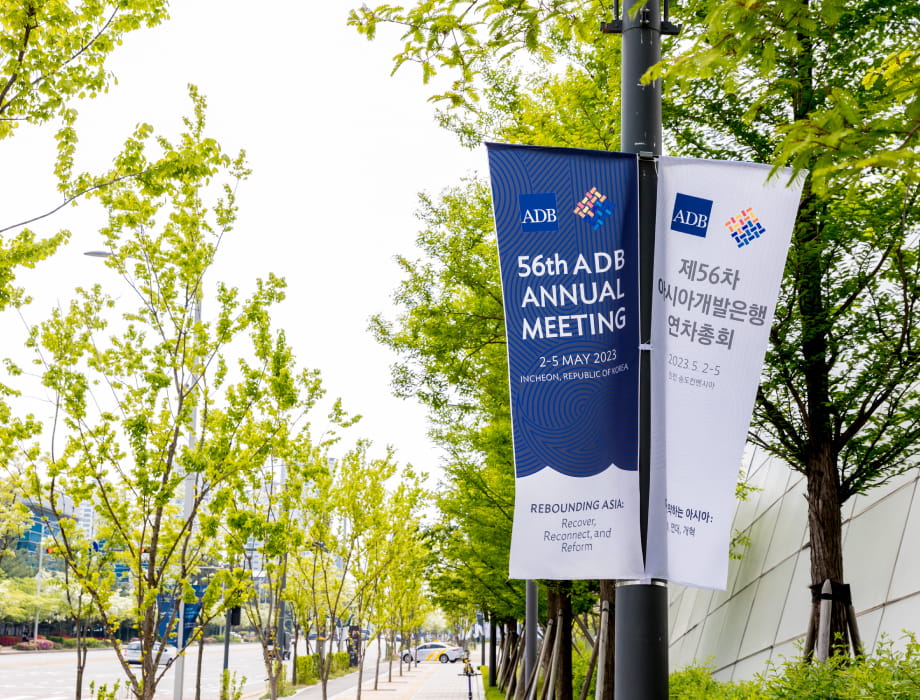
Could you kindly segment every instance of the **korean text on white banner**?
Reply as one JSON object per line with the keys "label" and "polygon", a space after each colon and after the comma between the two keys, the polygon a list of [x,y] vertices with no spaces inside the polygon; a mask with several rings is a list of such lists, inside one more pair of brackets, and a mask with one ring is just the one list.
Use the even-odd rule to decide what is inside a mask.
{"label": "korean text on white banner", "polygon": [[735,490],[788,249],[801,193],[801,180],[790,184],[790,172],[782,170],[770,177],[771,167],[746,163],[662,157],[659,162],[652,315],[652,432],[648,562],[648,575],[688,585],[719,589],[726,587]]}
{"label": "korean text on white banner", "polygon": [[535,579],[635,578],[643,573],[639,528],[638,449],[638,174],[636,156],[597,151],[488,144],[494,211],[498,239],[508,351],[516,482],[510,577]]}

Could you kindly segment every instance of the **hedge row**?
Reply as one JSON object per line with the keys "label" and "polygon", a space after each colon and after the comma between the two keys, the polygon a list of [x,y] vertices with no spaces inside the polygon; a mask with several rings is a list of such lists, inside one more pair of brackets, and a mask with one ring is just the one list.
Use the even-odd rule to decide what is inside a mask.
{"label": "hedge row", "polygon": [[61,646],[50,640],[40,638],[36,641],[20,642],[13,645],[13,649],[24,651],[43,651],[58,648]]}
{"label": "hedge row", "polygon": [[[313,654],[305,656],[299,656],[296,661],[296,674],[298,684],[311,684],[316,683],[319,679],[319,654]],[[349,654],[346,652],[336,652],[326,656],[331,664],[329,676],[332,677],[343,674],[349,670]]]}

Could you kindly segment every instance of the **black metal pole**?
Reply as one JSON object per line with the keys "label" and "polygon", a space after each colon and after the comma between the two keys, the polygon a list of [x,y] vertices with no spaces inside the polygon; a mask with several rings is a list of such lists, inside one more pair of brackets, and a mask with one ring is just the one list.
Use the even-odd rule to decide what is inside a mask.
{"label": "black metal pole", "polygon": [[[629,7],[617,27],[607,31],[622,31],[621,113],[621,147],[624,152],[639,154],[640,301],[640,405],[639,430],[640,525],[644,552],[647,544],[651,436],[650,432],[651,360],[651,310],[657,180],[655,157],[661,154],[661,93],[659,81],[643,84],[641,78],[648,69],[660,61],[662,27],[659,0],[647,0],[635,13]],[[616,593],[614,692],[617,700],[665,700],[668,696],[667,587],[664,581],[620,581]]]}
{"label": "black metal pole", "polygon": [[537,656],[538,596],[537,584],[535,580],[527,580],[525,586],[525,645],[524,668],[524,678],[528,683],[535,665]]}
{"label": "black metal pole", "polygon": [[232,612],[230,608],[227,608],[225,621],[224,638],[223,661],[223,670],[226,671],[229,667],[229,650],[231,627],[231,622]]}
{"label": "black metal pole", "polygon": [[489,668],[488,682],[490,687],[495,687],[497,675],[496,666],[496,651],[497,633],[494,615],[490,614],[489,618],[490,630]]}

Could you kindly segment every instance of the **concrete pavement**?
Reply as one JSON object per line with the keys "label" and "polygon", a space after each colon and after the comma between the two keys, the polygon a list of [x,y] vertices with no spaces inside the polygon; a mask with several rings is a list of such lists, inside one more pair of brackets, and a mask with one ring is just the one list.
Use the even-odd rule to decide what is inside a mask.
{"label": "concrete pavement", "polygon": [[[463,674],[463,662],[441,664],[437,662],[424,662],[399,676],[395,669],[392,681],[388,682],[385,668],[381,674],[377,690],[373,690],[374,678],[364,679],[361,690],[361,700],[470,700],[485,700],[482,677],[477,675],[469,679]],[[350,680],[350,684],[344,688],[340,685],[334,688],[331,680],[328,692],[329,700],[357,700],[357,673],[338,681]],[[297,700],[317,700],[322,698],[322,688],[317,685],[299,691],[296,695]]]}

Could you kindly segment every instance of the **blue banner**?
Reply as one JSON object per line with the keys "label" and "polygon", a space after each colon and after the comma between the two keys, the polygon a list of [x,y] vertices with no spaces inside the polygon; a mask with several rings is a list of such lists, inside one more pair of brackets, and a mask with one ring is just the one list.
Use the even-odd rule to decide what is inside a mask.
{"label": "blue banner", "polygon": [[637,468],[638,410],[638,261],[637,164],[635,156],[616,153],[488,144],[505,309],[513,416],[516,472],[519,478],[548,467],[568,476],[584,477],[598,474],[612,465],[629,471]]}
{"label": "blue banner", "polygon": [[642,564],[638,530],[638,357],[639,353],[638,232],[638,168],[636,155],[583,150],[487,144],[500,260],[508,350],[514,450],[517,481],[510,575],[522,578],[611,578],[641,575]]}
{"label": "blue banner", "polygon": [[[159,639],[168,639],[169,643],[175,644],[178,637],[178,614],[175,608],[178,604],[177,597],[170,595],[161,594],[157,596],[159,614],[159,623],[157,633]],[[196,596],[196,603],[186,603],[183,609],[184,613],[183,630],[183,642],[186,646],[196,625],[201,608],[201,603],[207,584],[198,584],[193,586]],[[167,625],[171,620],[173,623],[167,638]]]}

